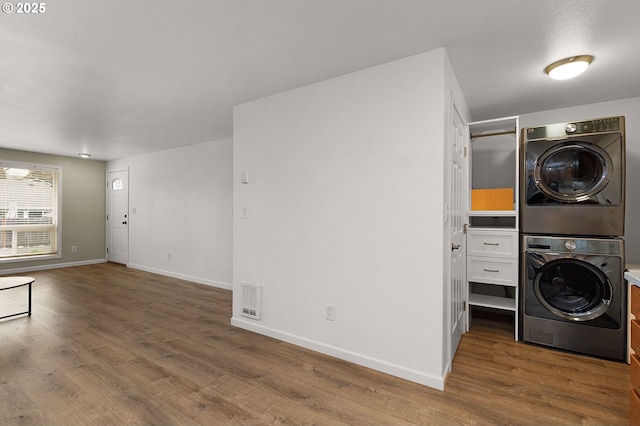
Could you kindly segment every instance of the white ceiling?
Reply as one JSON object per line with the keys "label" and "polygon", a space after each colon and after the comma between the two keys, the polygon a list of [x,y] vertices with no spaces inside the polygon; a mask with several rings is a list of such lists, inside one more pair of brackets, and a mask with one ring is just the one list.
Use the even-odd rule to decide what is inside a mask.
{"label": "white ceiling", "polygon": [[[640,1],[634,0],[134,0],[58,0],[45,2],[46,12],[39,14],[0,13],[0,147],[72,156],[86,150],[96,159],[107,160],[232,137],[232,109],[233,105],[436,48],[446,47],[474,119],[478,120],[596,102],[640,96]],[[541,70],[556,59],[580,54],[594,54],[595,60],[588,72],[572,81],[551,81]]]}

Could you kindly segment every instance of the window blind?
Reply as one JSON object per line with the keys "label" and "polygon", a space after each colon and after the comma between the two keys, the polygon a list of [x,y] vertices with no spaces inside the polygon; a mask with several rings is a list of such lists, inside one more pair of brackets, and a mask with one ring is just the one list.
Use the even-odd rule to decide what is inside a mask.
{"label": "window blind", "polygon": [[60,224],[59,200],[61,168],[53,166],[34,165],[8,162],[0,159],[0,260],[49,255],[57,255],[59,247]]}

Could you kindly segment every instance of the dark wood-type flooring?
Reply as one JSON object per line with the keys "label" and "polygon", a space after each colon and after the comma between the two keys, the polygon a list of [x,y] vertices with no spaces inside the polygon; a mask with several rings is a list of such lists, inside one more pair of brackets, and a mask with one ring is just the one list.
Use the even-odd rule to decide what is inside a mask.
{"label": "dark wood-type flooring", "polygon": [[[32,316],[0,321],[0,425],[257,425],[261,424],[388,425],[416,424],[421,425],[623,425],[628,423],[629,391],[627,365],[514,342],[512,323],[488,318],[474,318],[470,332],[463,337],[443,393],[423,386],[230,326],[232,292],[122,267],[115,264],[101,264],[29,273],[35,278]],[[13,297],[0,293],[0,309],[4,310],[26,298],[26,292]]]}

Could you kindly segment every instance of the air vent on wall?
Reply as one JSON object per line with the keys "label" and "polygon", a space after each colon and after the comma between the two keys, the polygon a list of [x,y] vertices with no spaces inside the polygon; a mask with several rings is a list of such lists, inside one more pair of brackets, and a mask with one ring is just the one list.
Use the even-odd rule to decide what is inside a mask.
{"label": "air vent on wall", "polygon": [[241,315],[252,319],[259,320],[260,318],[260,307],[261,291],[261,287],[255,284],[248,282],[242,281],[242,311]]}

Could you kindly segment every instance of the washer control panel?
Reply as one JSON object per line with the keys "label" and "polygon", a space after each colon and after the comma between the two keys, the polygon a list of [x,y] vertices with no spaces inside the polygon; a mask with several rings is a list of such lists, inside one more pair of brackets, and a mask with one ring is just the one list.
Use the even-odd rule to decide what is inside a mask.
{"label": "washer control panel", "polygon": [[623,255],[624,249],[624,241],[620,239],[606,238],[599,239],[597,238],[572,238],[560,237],[538,236],[523,236],[523,251],[537,252],[560,253],[589,254],[602,255]]}

